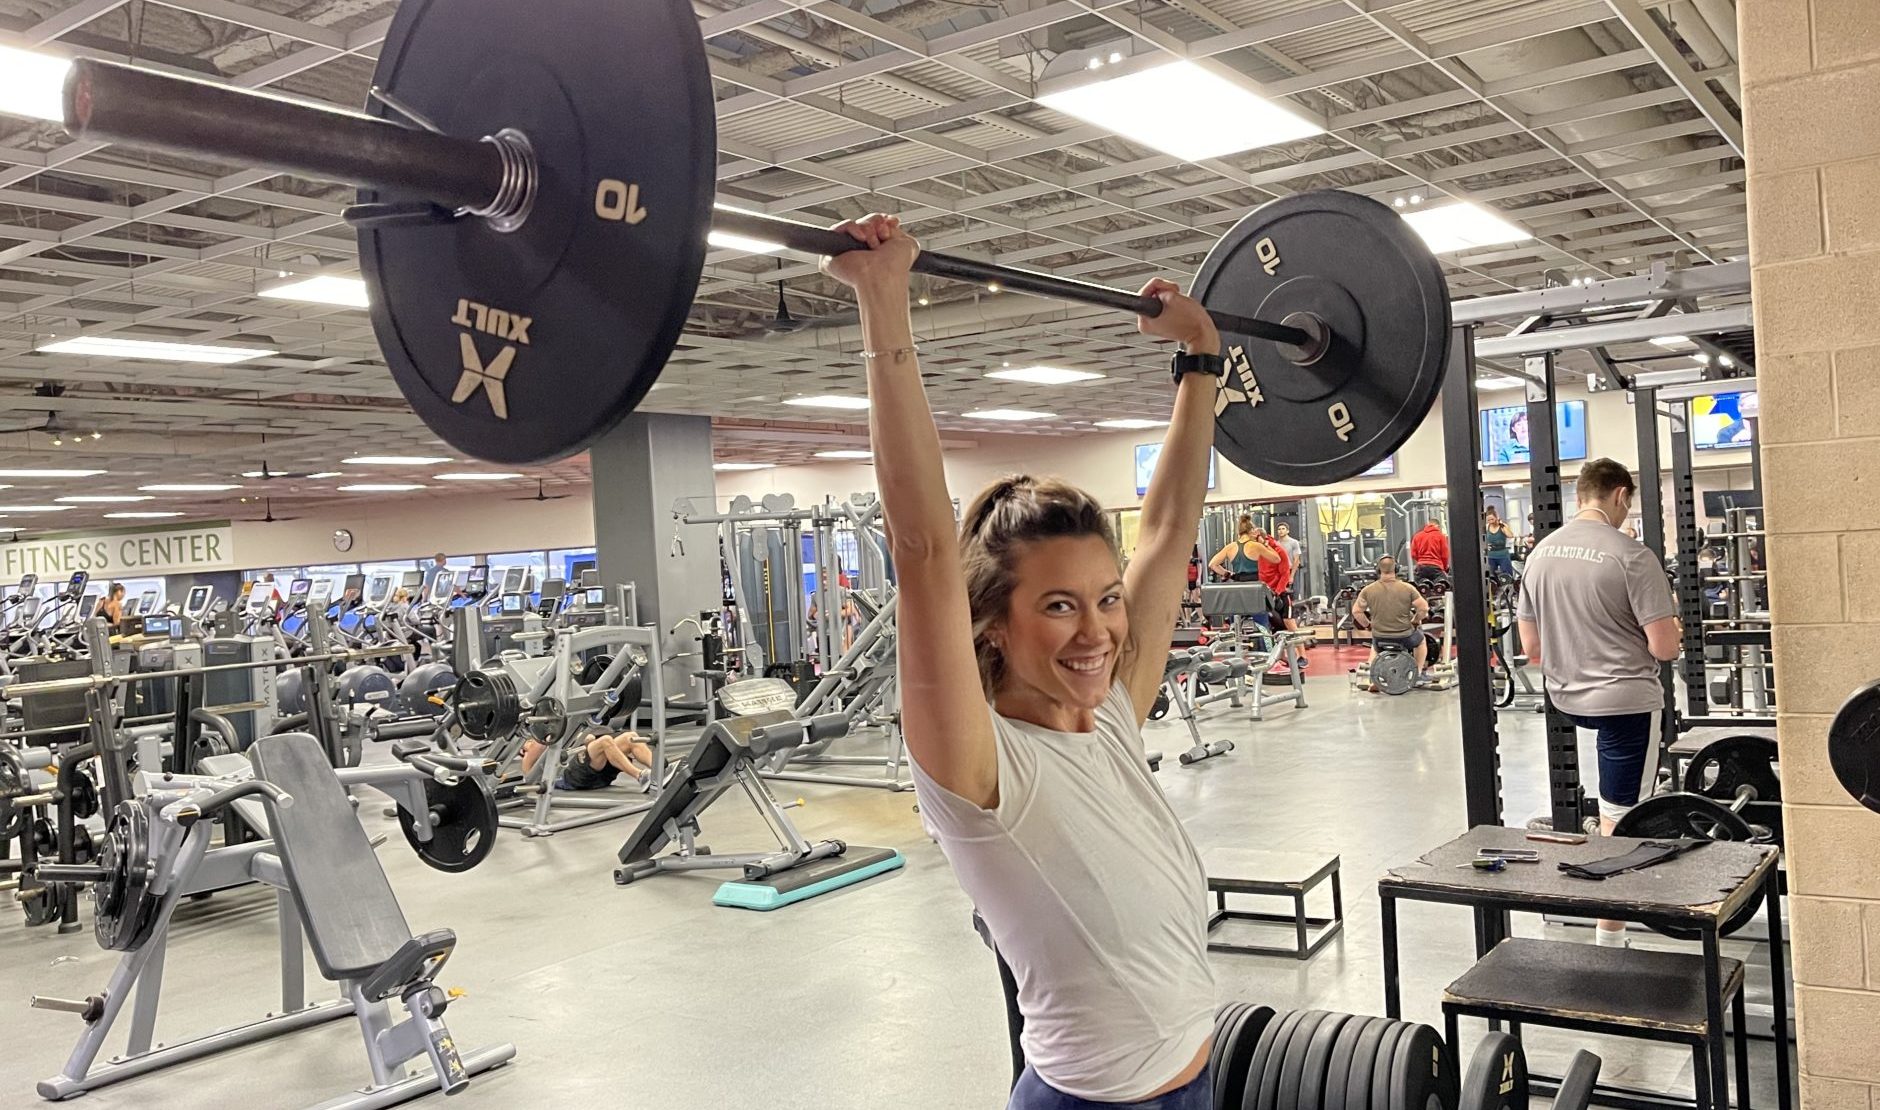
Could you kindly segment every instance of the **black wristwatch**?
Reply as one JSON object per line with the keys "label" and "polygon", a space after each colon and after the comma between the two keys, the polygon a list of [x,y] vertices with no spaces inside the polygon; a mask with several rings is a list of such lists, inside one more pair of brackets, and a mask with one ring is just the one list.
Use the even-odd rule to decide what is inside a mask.
{"label": "black wristwatch", "polygon": [[1220,354],[1198,354],[1186,352],[1178,352],[1171,359],[1171,373],[1174,381],[1178,386],[1184,375],[1191,373],[1204,373],[1218,380],[1225,371],[1225,360]]}

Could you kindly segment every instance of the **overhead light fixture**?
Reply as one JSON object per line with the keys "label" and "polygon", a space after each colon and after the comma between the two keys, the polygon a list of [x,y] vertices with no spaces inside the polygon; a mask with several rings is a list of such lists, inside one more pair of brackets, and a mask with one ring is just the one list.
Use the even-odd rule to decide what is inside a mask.
{"label": "overhead light fixture", "polygon": [[790,406],[850,410],[863,410],[869,408],[869,400],[865,397],[833,395],[817,395],[786,400],[782,403]]}
{"label": "overhead light fixture", "polygon": [[227,365],[276,354],[276,350],[136,339],[105,336],[88,336],[50,342],[36,348],[38,352],[163,361],[217,364]]}
{"label": "overhead light fixture", "polygon": [[130,503],[149,501],[155,499],[147,495],[73,495],[57,497],[53,500],[60,503],[87,504]]}
{"label": "overhead light fixture", "polygon": [[515,480],[525,476],[518,472],[454,472],[433,475],[435,480],[473,482]]}
{"label": "overhead light fixture", "polygon": [[713,247],[753,254],[775,254],[785,249],[783,244],[756,239],[727,232],[713,230],[708,235],[708,244]]}
{"label": "overhead light fixture", "polygon": [[815,452],[814,457],[823,459],[840,460],[871,460],[873,456],[872,451],[860,449],[835,449]]}
{"label": "overhead light fixture", "polygon": [[139,490],[147,492],[223,492],[242,488],[239,484],[221,483],[164,483],[139,486]]}
{"label": "overhead light fixture", "polygon": [[1717,357],[1720,366],[1727,369],[1736,366],[1734,361],[1729,355],[1721,355]]}
{"label": "overhead light fixture", "polygon": [[1121,418],[1098,421],[1094,423],[1096,427],[1116,430],[1141,430],[1168,426],[1169,421],[1138,418]]}
{"label": "overhead light fixture", "polygon": [[774,468],[776,464],[772,463],[750,462],[717,462],[713,464],[713,471],[729,472],[752,471]]}
{"label": "overhead light fixture", "polygon": [[1039,97],[1039,103],[1152,148],[1192,162],[1323,134],[1324,129],[1280,104],[1261,97],[1190,61],[1176,61],[1135,72],[1087,83]]}
{"label": "overhead light fixture", "polygon": [[104,469],[25,468],[0,468],[0,477],[25,478],[75,478],[90,477],[105,474]]}
{"label": "overhead light fixture", "polygon": [[369,455],[348,458],[341,461],[346,465],[377,466],[433,465],[453,461],[448,457],[383,455]]}
{"label": "overhead light fixture", "polygon": [[111,519],[162,519],[179,517],[185,515],[182,511],[122,511],[105,513],[104,517]]}
{"label": "overhead light fixture", "polygon": [[369,307],[366,283],[360,278],[322,275],[280,285],[260,292],[265,297],[364,309]]}
{"label": "overhead light fixture", "polygon": [[1103,378],[1107,375],[1095,372],[1039,365],[1016,369],[1003,369],[986,373],[986,378],[1023,382],[1044,385],[1058,385]]}
{"label": "overhead light fixture", "polygon": [[1480,205],[1464,202],[1404,213],[1403,219],[1424,238],[1431,251],[1438,254],[1526,240],[1534,237],[1495,212]]}
{"label": "overhead light fixture", "polygon": [[1494,391],[1518,388],[1526,384],[1521,380],[1513,377],[1503,376],[1490,376],[1478,379],[1477,388],[1481,391]]}
{"label": "overhead light fixture", "polygon": [[970,411],[961,413],[964,418],[1010,422],[1019,422],[1055,419],[1057,414],[1027,410],[996,408],[992,409]]}
{"label": "overhead light fixture", "polygon": [[1688,336],[1664,336],[1654,337],[1649,340],[1652,344],[1668,348],[1673,348],[1690,345],[1692,341]]}
{"label": "overhead light fixture", "polygon": [[363,483],[337,486],[336,489],[341,492],[356,492],[360,493],[377,492],[401,492],[425,489],[425,485],[412,483]]}
{"label": "overhead light fixture", "polygon": [[71,505],[47,504],[36,505],[30,504],[24,505],[10,505],[0,506],[0,513],[31,513],[69,511],[75,507]]}
{"label": "overhead light fixture", "polygon": [[63,86],[71,64],[69,60],[10,47],[0,47],[0,113],[34,118],[54,122],[63,122]]}

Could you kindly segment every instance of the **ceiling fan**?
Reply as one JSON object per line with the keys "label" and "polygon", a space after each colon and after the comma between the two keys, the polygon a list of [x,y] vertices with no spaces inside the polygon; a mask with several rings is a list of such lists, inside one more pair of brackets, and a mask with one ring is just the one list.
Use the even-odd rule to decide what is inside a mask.
{"label": "ceiling fan", "polygon": [[546,495],[545,490],[544,480],[538,479],[538,489],[536,495],[528,497],[513,497],[509,500],[522,501],[543,502],[569,498],[571,494]]}
{"label": "ceiling fan", "polygon": [[247,471],[242,474],[243,478],[265,482],[283,479],[302,479],[310,477],[310,473],[300,472],[277,472],[272,470],[265,456],[267,438],[265,432],[260,437],[264,455],[261,467],[258,471]]}
{"label": "ceiling fan", "polygon": [[271,498],[264,498],[265,517],[253,522],[262,523],[273,523],[284,522],[299,519],[292,517],[275,517],[272,512]]}

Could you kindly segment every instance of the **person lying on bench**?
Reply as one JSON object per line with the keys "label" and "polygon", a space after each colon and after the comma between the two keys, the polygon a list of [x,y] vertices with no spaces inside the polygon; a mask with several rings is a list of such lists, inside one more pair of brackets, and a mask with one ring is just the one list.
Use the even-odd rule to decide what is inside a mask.
{"label": "person lying on bench", "polygon": [[[611,786],[623,771],[640,785],[645,786],[652,776],[653,752],[638,734],[630,731],[614,735],[591,729],[583,738],[578,737],[569,747],[569,755],[555,786],[557,790],[578,791],[596,790]],[[525,744],[522,763],[524,775],[530,773],[547,749],[546,745],[530,739]]]}

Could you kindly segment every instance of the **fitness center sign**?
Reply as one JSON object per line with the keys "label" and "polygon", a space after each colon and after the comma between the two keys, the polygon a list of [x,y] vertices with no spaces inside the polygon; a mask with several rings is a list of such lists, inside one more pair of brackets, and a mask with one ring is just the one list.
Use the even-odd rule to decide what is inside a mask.
{"label": "fitness center sign", "polygon": [[232,530],[226,522],[169,529],[55,535],[0,545],[0,581],[13,581],[25,574],[38,574],[42,580],[84,571],[96,578],[146,577],[234,568]]}

